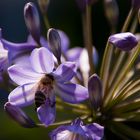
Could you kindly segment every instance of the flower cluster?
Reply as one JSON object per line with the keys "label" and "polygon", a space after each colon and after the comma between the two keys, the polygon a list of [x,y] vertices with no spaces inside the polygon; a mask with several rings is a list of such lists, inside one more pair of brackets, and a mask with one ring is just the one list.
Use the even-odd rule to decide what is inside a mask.
{"label": "flower cluster", "polygon": [[[30,34],[26,42],[22,43],[13,43],[6,40],[0,34],[0,82],[5,83],[4,75],[6,74],[10,78],[7,82],[13,85],[9,88],[10,92],[8,98],[8,102],[4,104],[4,109],[11,118],[23,127],[29,128],[42,127],[59,126],[50,133],[51,140],[100,140],[106,137],[106,132],[104,132],[104,128],[108,129],[123,139],[133,138],[137,140],[139,136],[132,134],[137,131],[123,123],[130,121],[140,121],[139,116],[140,100],[139,96],[140,88],[139,86],[140,82],[140,70],[138,57],[140,53],[140,47],[138,37],[134,34],[137,26],[134,20],[133,24],[133,16],[139,8],[140,2],[137,0],[132,0],[132,7],[123,27],[121,33],[115,33],[119,14],[116,0],[104,0],[104,5],[105,13],[111,28],[112,33],[108,39],[99,72],[95,70],[98,66],[98,53],[91,40],[92,35],[91,12],[91,7],[95,2],[97,0],[75,0],[82,12],[83,22],[85,48],[77,47],[70,49],[69,46],[69,38],[64,32],[58,29],[50,28],[50,25],[47,16],[43,16],[48,29],[46,38],[41,35],[40,21],[38,11],[35,5],[30,2],[25,5],[24,12],[24,17],[27,28]],[[24,107],[30,106],[32,105],[37,115],[39,123],[32,120],[23,110]],[[59,114],[60,110],[64,112],[68,107],[71,113],[76,113],[75,116],[66,120],[57,119],[57,114]],[[49,4],[49,0],[38,0],[38,1],[42,14],[45,15]],[[129,134],[126,131],[131,130]],[[129,26],[133,27],[129,30]],[[10,90],[15,86],[15,89]]]}

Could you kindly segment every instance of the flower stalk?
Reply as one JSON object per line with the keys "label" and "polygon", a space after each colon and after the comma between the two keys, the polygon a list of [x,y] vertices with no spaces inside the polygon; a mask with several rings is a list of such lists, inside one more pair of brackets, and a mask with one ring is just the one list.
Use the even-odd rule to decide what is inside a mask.
{"label": "flower stalk", "polygon": [[84,40],[85,48],[87,49],[88,53],[90,68],[90,75],[94,73],[95,70],[94,67],[92,52],[93,52],[92,49],[92,31],[91,33],[92,29],[92,25],[91,16],[91,9],[92,11],[91,6],[92,5],[88,4],[86,6],[86,10],[83,14],[82,17],[83,15],[83,28]]}

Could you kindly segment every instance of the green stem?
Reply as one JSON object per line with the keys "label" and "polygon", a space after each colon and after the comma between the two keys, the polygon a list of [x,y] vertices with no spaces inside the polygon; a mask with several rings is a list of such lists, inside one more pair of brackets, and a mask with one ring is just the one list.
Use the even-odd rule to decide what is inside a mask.
{"label": "green stem", "polygon": [[[57,122],[52,124],[47,127],[47,129],[49,127],[53,127],[57,126],[64,125],[72,123],[73,120],[64,120],[66,121]],[[88,116],[86,115],[82,116],[81,115],[80,119],[83,120],[87,119]],[[37,127],[45,127],[46,129],[46,126],[43,124],[37,124]]]}
{"label": "green stem", "polygon": [[43,15],[44,22],[47,29],[49,29],[51,27],[49,23],[47,15]]}
{"label": "green stem", "polygon": [[132,8],[131,8],[127,17],[124,24],[122,29],[121,32],[126,32],[130,23],[134,13],[134,9]]}
{"label": "green stem", "polygon": [[138,23],[137,15],[136,15],[131,27],[130,30],[131,33],[135,33]]}
{"label": "green stem", "polygon": [[140,44],[138,44],[134,53],[131,58],[127,64],[123,69],[123,71],[121,71],[119,76],[118,76],[116,81],[113,85],[110,91],[108,92],[111,94],[108,94],[112,96],[107,96],[104,103],[104,105],[105,107],[107,103],[111,100],[112,100],[112,99],[114,95],[116,90],[121,83],[122,80],[123,82],[123,80],[130,69],[134,63],[140,52]]}
{"label": "green stem", "polygon": [[103,89],[104,97],[106,93],[107,95],[106,91],[108,84],[107,80],[108,81],[109,74],[109,70],[112,56],[113,47],[111,44],[110,45],[108,41],[107,43],[104,54],[102,63],[101,67],[100,76],[103,82]]}
{"label": "green stem", "polygon": [[92,29],[91,24],[92,26],[91,19],[91,7],[90,5],[86,5],[86,11],[87,12],[83,13],[83,29],[84,39],[84,43],[88,53],[90,68],[90,75],[94,73],[94,65],[93,61],[94,63],[93,59],[93,57],[92,53],[93,55],[92,51],[93,53],[92,47],[93,49],[92,44]]}

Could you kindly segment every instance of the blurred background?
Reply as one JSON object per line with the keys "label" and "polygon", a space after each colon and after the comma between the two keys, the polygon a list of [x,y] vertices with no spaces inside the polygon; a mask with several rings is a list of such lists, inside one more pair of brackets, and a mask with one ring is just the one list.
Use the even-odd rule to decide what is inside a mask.
{"label": "blurred background", "polygon": [[[69,36],[70,40],[70,47],[79,46],[83,47],[83,41],[82,28],[81,17],[80,12],[76,4],[75,0],[50,0],[50,3],[48,11],[48,18],[50,23],[53,28],[61,29]],[[0,28],[2,28],[2,32],[3,38],[13,42],[22,42],[26,41],[28,34],[27,29],[25,25],[23,13],[24,5],[28,2],[33,2],[37,4],[37,0],[0,0]],[[3,110],[3,106],[7,99],[8,93],[0,88],[0,140],[7,140],[11,139],[18,140],[28,140],[32,139],[36,140],[49,139],[48,136],[49,129],[40,128],[28,129],[23,128],[14,122],[7,116]],[[92,17],[93,27],[92,31],[93,33],[93,44],[97,49],[99,53],[100,59],[102,58],[102,54],[105,47],[106,41],[110,34],[110,29],[104,14],[103,4],[103,0],[99,0],[95,5],[94,3],[92,11],[93,15]],[[119,4],[120,15],[117,32],[119,32],[128,13],[130,9],[131,4],[131,0],[117,0],[118,6]],[[34,110],[30,111],[28,108],[27,113],[37,120],[37,118]],[[46,33],[44,26],[43,19],[40,13],[40,17],[42,24],[42,33]],[[66,111],[61,117],[68,115]]]}

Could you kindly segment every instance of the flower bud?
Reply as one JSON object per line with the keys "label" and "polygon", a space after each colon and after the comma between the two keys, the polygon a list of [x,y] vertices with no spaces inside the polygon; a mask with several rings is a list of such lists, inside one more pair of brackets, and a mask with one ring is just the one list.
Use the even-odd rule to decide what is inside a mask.
{"label": "flower bud", "polygon": [[116,0],[104,0],[104,8],[106,17],[111,26],[111,27],[115,27],[117,25],[118,21],[119,11],[118,6]]}
{"label": "flower bud", "polygon": [[26,4],[24,8],[24,17],[26,25],[28,29],[35,41],[39,44],[40,44],[40,23],[39,14],[36,7],[33,3],[30,2]]}
{"label": "flower bud", "polygon": [[124,51],[129,51],[135,47],[136,47],[136,46],[138,42],[136,38],[132,33],[127,32],[125,33],[121,33],[115,34],[110,36],[108,40],[109,42],[110,43],[116,47]]}
{"label": "flower bud", "polygon": [[83,12],[85,11],[86,5],[95,3],[97,0],[76,0],[76,2],[80,10]]}
{"label": "flower bud", "polygon": [[58,30],[56,30],[52,28],[48,30],[47,37],[49,45],[49,47],[56,58],[57,58],[58,62],[60,62],[61,52],[61,39],[59,33],[56,31]]}
{"label": "flower bud", "polygon": [[89,98],[90,99],[92,106],[93,104],[93,108],[95,109],[96,112],[97,110],[101,104],[102,102],[102,98],[103,92],[102,87],[102,83],[99,77],[97,76],[99,75],[94,74],[89,78],[88,83]]}
{"label": "flower bud", "polygon": [[140,7],[140,0],[132,0],[132,7],[136,10],[138,10]]}
{"label": "flower bud", "polygon": [[13,105],[9,102],[7,102],[4,106],[4,108],[6,112],[10,117],[11,118],[15,121],[20,125],[23,127],[27,128],[31,128],[36,127],[36,125],[33,120],[26,115],[20,108],[14,105]]}
{"label": "flower bud", "polygon": [[50,0],[38,0],[38,2],[40,9],[43,14],[46,14],[48,7],[48,6],[50,2]]}

